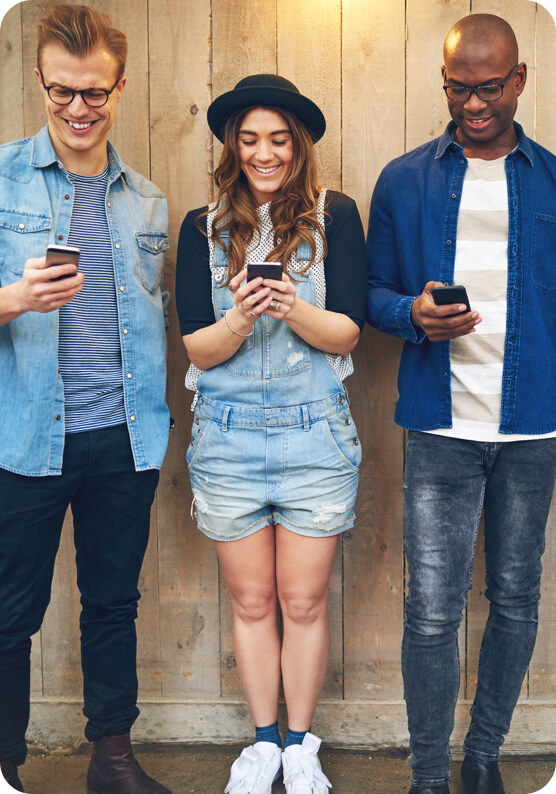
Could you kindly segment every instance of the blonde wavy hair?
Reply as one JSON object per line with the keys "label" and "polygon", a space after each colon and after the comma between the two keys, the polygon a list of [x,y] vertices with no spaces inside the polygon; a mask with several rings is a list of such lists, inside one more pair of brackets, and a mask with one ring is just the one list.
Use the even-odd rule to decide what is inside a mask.
{"label": "blonde wavy hair", "polygon": [[[315,263],[316,255],[315,233],[321,236],[323,244],[323,259],[327,250],[325,232],[318,219],[316,209],[320,191],[316,181],[316,167],[313,141],[305,125],[295,116],[281,108],[269,108],[284,118],[291,132],[293,145],[293,156],[291,169],[278,195],[271,203],[270,215],[273,226],[275,247],[267,256],[267,261],[280,261],[285,272],[290,258],[302,242],[308,243],[311,253],[310,261],[302,272],[306,271]],[[212,236],[215,244],[228,253],[228,279],[225,285],[245,266],[247,249],[253,238],[258,232],[259,220],[257,205],[249,188],[249,183],[241,167],[238,144],[238,134],[245,116],[254,108],[249,107],[232,114],[226,123],[222,156],[214,175],[217,188],[216,202],[218,209],[212,224]],[[222,238],[222,232],[229,232],[229,243],[227,247]]]}

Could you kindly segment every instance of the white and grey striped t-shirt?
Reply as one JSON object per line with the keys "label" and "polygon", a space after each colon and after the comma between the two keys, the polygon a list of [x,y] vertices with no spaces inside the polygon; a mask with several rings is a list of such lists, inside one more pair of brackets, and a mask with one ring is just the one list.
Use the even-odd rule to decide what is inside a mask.
{"label": "white and grey striped t-shirt", "polygon": [[102,428],[124,423],[126,419],[124,404],[121,354],[111,241],[105,207],[108,171],[108,166],[102,174],[90,177],[68,173],[75,190],[68,244],[81,249],[79,269],[85,276],[83,288],[71,301],[60,309],[59,362],[64,385],[65,407],[65,430],[69,433]]}
{"label": "white and grey striped t-shirt", "polygon": [[507,306],[508,238],[508,196],[504,157],[495,160],[469,159],[464,182],[458,218],[457,241],[454,276],[454,284],[463,284],[467,289],[471,308],[479,312],[482,322],[476,326],[476,332],[453,340],[450,344],[452,407],[452,428],[429,431],[436,434],[485,442],[510,441],[551,436],[556,434],[537,435],[499,434]]}

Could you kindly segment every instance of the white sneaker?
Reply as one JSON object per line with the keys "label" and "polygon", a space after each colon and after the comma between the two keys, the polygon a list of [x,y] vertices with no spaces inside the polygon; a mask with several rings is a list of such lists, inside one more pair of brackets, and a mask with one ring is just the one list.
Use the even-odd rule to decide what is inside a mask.
{"label": "white sneaker", "polygon": [[318,737],[308,732],[305,736],[301,745],[290,745],[282,754],[283,772],[286,794],[328,794],[332,785],[323,772],[317,755],[321,742]]}
{"label": "white sneaker", "polygon": [[279,777],[282,765],[281,750],[275,743],[261,741],[249,746],[243,750],[239,757],[233,762],[229,781],[225,790],[225,794],[271,794],[272,784]]}

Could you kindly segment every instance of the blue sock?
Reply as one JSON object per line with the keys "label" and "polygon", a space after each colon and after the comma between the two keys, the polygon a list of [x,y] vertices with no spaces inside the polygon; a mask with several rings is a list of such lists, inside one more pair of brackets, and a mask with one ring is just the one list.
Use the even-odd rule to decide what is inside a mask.
{"label": "blue sock", "polygon": [[256,727],[256,742],[262,741],[274,743],[281,748],[282,746],[282,738],[279,732],[278,725],[278,720],[274,723],[265,727]]}
{"label": "blue sock", "polygon": [[292,730],[288,728],[286,737],[284,745],[284,751],[288,746],[298,744],[302,744],[304,738],[308,731],[304,731],[298,732]]}

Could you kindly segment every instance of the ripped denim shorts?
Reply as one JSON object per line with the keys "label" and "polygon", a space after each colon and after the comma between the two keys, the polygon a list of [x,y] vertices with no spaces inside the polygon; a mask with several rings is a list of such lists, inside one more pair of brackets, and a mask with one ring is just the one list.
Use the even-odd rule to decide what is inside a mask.
{"label": "ripped denim shorts", "polygon": [[321,400],[301,405],[278,408],[249,408],[215,401],[200,394],[195,411],[191,443],[187,452],[197,526],[206,535],[215,540],[225,541],[243,538],[270,524],[279,524],[296,533],[312,537],[323,537],[340,533],[353,526],[361,448],[344,391]]}

